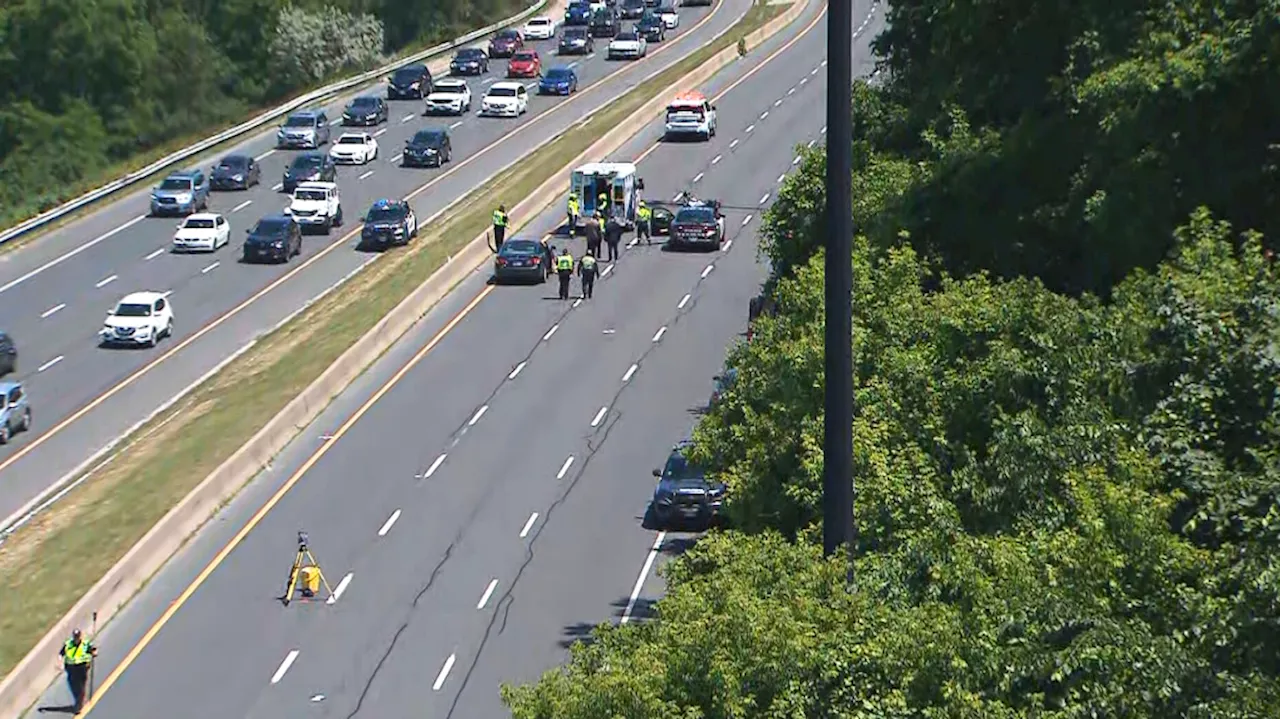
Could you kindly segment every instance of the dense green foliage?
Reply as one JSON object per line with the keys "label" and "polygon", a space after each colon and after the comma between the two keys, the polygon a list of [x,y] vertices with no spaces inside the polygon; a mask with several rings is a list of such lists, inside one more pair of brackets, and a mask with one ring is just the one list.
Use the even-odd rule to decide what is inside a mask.
{"label": "dense green foliage", "polygon": [[284,0],[14,0],[0,6],[0,224],[65,201],[84,185],[105,182],[104,172],[128,158],[243,117],[249,109],[265,106],[344,70],[371,65],[406,46],[443,41],[507,15],[523,4],[518,0],[304,0],[291,4]]}
{"label": "dense green foliage", "polygon": [[669,587],[655,622],[599,630],[594,644],[575,648],[570,664],[530,686],[503,691],[517,719],[1016,717],[1280,717],[1280,411],[1280,276],[1254,227],[1275,234],[1268,130],[1278,96],[1271,78],[1280,13],[1276,3],[1038,5],[907,0],[892,7],[893,29],[879,39],[892,79],[886,87],[855,90],[855,367],[856,586],[844,587],[844,566],[820,557],[823,394],[823,155],[810,151],[765,218],[763,252],[774,262],[776,314],[758,319],[752,342],[730,350],[738,381],[694,431],[700,452],[729,487],[730,531],[713,533],[666,569]]}

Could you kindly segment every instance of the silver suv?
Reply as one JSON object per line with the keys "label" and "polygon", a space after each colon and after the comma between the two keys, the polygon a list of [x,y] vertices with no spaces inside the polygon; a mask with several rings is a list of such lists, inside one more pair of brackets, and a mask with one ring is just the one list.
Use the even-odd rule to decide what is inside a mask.
{"label": "silver suv", "polygon": [[186,215],[208,209],[209,183],[204,171],[199,170],[171,173],[152,191],[150,203],[151,215],[158,216],[175,214]]}
{"label": "silver suv", "polygon": [[31,425],[31,413],[24,387],[20,383],[11,381],[0,382],[0,444],[6,444],[14,434],[28,430]]}
{"label": "silver suv", "polygon": [[295,149],[315,149],[329,142],[331,133],[329,119],[324,111],[308,110],[291,114],[277,132],[277,147]]}

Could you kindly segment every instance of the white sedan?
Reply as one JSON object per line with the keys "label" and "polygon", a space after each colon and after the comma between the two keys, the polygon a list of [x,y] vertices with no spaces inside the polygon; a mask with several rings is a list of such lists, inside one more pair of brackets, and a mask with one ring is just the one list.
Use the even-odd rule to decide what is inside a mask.
{"label": "white sedan", "polygon": [[177,231],[173,239],[173,252],[187,252],[196,251],[213,252],[228,244],[230,235],[229,224],[223,216],[215,213],[198,213],[188,216],[184,222],[177,227]]}
{"label": "white sedan", "polygon": [[375,138],[368,133],[357,132],[355,133],[344,133],[333,145],[329,153],[331,158],[335,163],[350,164],[366,164],[376,158],[378,153],[378,144]]}
{"label": "white sedan", "polygon": [[529,20],[523,28],[522,33],[525,38],[530,40],[547,39],[555,38],[556,28],[555,22],[551,18],[543,16],[539,16]]}

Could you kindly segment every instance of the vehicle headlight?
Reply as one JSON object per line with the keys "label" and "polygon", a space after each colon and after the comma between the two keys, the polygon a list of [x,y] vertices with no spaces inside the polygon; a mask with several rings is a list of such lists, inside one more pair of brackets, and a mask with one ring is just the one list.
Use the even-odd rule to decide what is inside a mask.
{"label": "vehicle headlight", "polygon": [[152,330],[152,328],[148,326],[144,326],[136,328],[136,333],[140,336],[144,336],[149,334]]}
{"label": "vehicle headlight", "polygon": [[275,240],[272,244],[273,248],[282,249],[284,246],[284,240]]}
{"label": "vehicle headlight", "polygon": [[243,181],[244,177],[243,174],[236,174],[232,176],[233,181]]}
{"label": "vehicle headlight", "polygon": [[189,193],[183,193],[176,196],[177,202],[184,204],[190,202],[192,199],[192,195]]}
{"label": "vehicle headlight", "polygon": [[286,134],[285,129],[282,127],[278,129],[277,136],[280,137],[284,137]]}

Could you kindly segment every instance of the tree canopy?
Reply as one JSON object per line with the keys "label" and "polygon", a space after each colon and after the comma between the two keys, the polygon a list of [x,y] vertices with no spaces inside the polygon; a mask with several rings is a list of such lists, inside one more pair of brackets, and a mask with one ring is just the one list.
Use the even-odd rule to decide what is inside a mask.
{"label": "tree canopy", "polygon": [[657,605],[655,622],[598,629],[593,643],[576,647],[568,664],[528,686],[502,690],[517,719],[888,717],[1214,717],[1280,717],[1280,569],[1275,558],[1280,532],[1280,413],[1280,278],[1262,232],[1273,233],[1269,131],[1276,89],[1269,79],[1279,8],[1273,3],[1039,5],[911,0],[892,5],[892,28],[877,40],[890,78],[884,86],[855,88],[854,275],[856,584],[846,588],[843,562],[820,557],[823,402],[823,153],[808,152],[764,219],[762,251],[776,268],[769,287],[776,311],[756,320],[752,340],[729,350],[737,381],[694,430],[698,453],[728,486],[728,530],[712,532],[667,567],[668,593]]}
{"label": "tree canopy", "polygon": [[402,48],[446,40],[510,14],[523,4],[518,0],[179,0],[13,0],[0,7],[0,223],[10,222],[66,200],[87,182],[105,182],[104,171],[129,158],[198,135],[348,70],[371,67]]}

